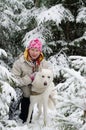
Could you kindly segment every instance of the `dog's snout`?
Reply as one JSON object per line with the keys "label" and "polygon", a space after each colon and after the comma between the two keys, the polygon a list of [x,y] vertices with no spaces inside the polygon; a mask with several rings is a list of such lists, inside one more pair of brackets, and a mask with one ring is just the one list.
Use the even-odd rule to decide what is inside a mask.
{"label": "dog's snout", "polygon": [[44,82],[45,87],[47,84],[47,82]]}

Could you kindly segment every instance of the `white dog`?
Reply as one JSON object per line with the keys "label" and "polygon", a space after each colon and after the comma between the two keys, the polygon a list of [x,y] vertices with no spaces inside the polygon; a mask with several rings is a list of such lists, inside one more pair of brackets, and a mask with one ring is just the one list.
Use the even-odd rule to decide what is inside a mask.
{"label": "white dog", "polygon": [[57,91],[54,93],[54,89],[55,89],[53,81],[53,74],[51,70],[47,69],[43,69],[39,72],[37,72],[37,73],[34,80],[32,84],[32,87],[30,99],[31,104],[30,102],[29,112],[27,120],[27,123],[31,122],[30,121],[31,114],[33,110],[34,105],[37,103],[38,108],[39,112],[38,117],[41,115],[42,111],[42,107],[43,107],[44,119],[44,125],[46,125],[47,119],[47,110],[49,102],[54,104],[55,103],[54,100],[53,96],[55,96]]}

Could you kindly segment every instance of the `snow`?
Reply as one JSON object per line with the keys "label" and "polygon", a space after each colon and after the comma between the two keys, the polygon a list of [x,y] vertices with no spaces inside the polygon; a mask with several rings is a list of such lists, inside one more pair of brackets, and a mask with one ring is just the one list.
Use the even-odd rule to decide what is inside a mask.
{"label": "snow", "polygon": [[3,55],[6,57],[7,57],[7,55],[6,51],[0,48],[0,58],[2,54]]}
{"label": "snow", "polygon": [[[17,117],[16,120],[8,120],[8,116],[9,108],[10,103],[13,98],[16,100],[16,93],[12,85],[12,79],[16,82],[9,71],[5,66],[2,60],[0,60],[1,63],[2,61],[2,64],[0,64],[0,130],[64,130],[60,128],[62,128],[66,125],[71,126],[77,129],[78,130],[86,130],[86,123],[84,124],[83,125],[82,120],[84,109],[86,112],[86,61],[86,57],[78,56],[72,56],[68,57],[67,58],[63,51],[58,54],[50,57],[49,60],[52,64],[54,75],[54,77],[58,79],[61,75],[64,80],[56,85],[56,88],[58,93],[57,98],[58,102],[56,108],[56,110],[50,111],[48,111],[48,117],[47,126],[44,126],[43,121],[43,115],[38,119],[36,119],[37,114],[37,110],[35,108],[34,111],[34,115],[32,123],[27,125],[26,123],[22,124],[21,120]],[[66,20],[70,21],[74,21],[74,18],[70,11],[65,8],[60,4],[59,4],[48,9],[44,7],[40,9],[34,8],[30,10],[25,9],[21,1],[21,0],[19,2],[16,0],[9,0],[5,2],[10,2],[10,6],[11,6],[15,5],[15,7],[12,11],[11,8],[6,8],[6,9],[3,13],[2,12],[0,17],[1,19],[0,23],[3,27],[7,28],[10,32],[15,30],[20,31],[22,28],[25,29],[30,17],[35,17],[35,18],[37,22],[37,27],[31,31],[27,32],[23,40],[25,48],[31,39],[38,37],[42,42],[44,46],[45,44],[46,46],[44,51],[48,51],[48,53],[52,53],[52,50],[46,44],[45,39],[42,34],[47,31],[51,37],[52,36],[48,29],[46,27],[46,29],[40,24],[45,22],[54,21],[58,27],[62,20],[66,21]],[[78,13],[76,21],[78,23],[86,23],[86,7],[85,7],[78,10]],[[74,46],[74,42],[79,42],[83,39],[85,39],[86,41],[86,32],[85,32],[82,37],[76,39],[70,43],[69,44]],[[7,57],[7,53],[2,49],[0,49],[0,57],[3,55]],[[21,14],[13,14],[13,11],[17,10],[18,8],[21,9]],[[67,45],[68,44],[64,41],[57,41],[59,42],[63,45]],[[18,21],[14,22],[13,21],[12,19],[15,19],[16,17]],[[12,16],[11,20],[8,16]],[[53,40],[50,44],[54,44]],[[23,27],[19,27],[22,25],[23,23]],[[66,114],[70,114],[68,115],[66,117]]]}
{"label": "snow", "polygon": [[[37,26],[36,28],[32,30],[27,33],[26,34],[23,40],[24,44],[24,46],[27,46],[28,42],[34,38],[38,37],[42,42],[44,46],[46,42],[45,41],[44,36],[43,38],[43,34],[44,32],[47,36],[47,32],[50,36],[51,38],[51,33],[45,26],[45,29],[42,25],[42,23],[45,23],[51,21],[55,22],[58,27],[61,22],[63,19],[66,23],[66,20],[73,21],[74,21],[74,18],[70,11],[66,9],[60,4],[59,4],[55,6],[54,6],[49,9],[48,9],[44,7],[37,9],[35,8],[31,10],[30,11],[26,10],[23,11],[21,16],[22,18],[20,22],[19,23],[23,22],[27,23],[26,18],[27,17],[28,17],[28,21],[30,20],[29,18],[30,16],[35,17],[35,18],[37,22]],[[52,50],[49,51],[52,53]],[[24,15],[25,17],[23,20]],[[64,44],[66,44],[65,41]]]}
{"label": "snow", "polygon": [[[7,15],[7,14],[3,14],[2,17],[2,24],[1,22],[2,26],[4,26],[6,29],[7,27],[9,31],[12,31],[13,28],[13,32],[15,30],[20,31],[21,30],[20,27],[15,24],[16,23],[12,21]],[[7,13],[7,11],[5,12]]]}
{"label": "snow", "polygon": [[76,39],[69,43],[69,45],[74,45],[75,42],[79,42],[83,40],[84,38],[86,41],[86,32],[85,32],[82,37]]}
{"label": "snow", "polygon": [[[26,47],[30,41],[34,38],[37,38],[37,36],[40,40],[40,42],[41,40],[44,45],[45,43],[44,39],[43,41],[43,36],[42,36],[40,31],[42,31],[38,28],[36,28],[31,31],[27,33],[26,34],[23,40],[24,42],[24,46]],[[34,34],[35,34],[35,35],[34,36]]]}
{"label": "snow", "polygon": [[[73,21],[74,20],[73,16],[70,11],[66,9],[60,4],[59,4],[55,6],[54,6],[47,10],[39,14],[39,16],[37,18],[38,23],[37,21],[38,25],[39,24],[43,22],[48,22],[46,21],[51,20],[55,22],[56,22],[56,23],[58,27],[58,23],[59,25],[63,19],[66,21],[66,18],[70,20],[68,21]],[[54,14],[54,15],[53,16],[53,14]],[[42,16],[42,17],[41,18],[41,16]]]}
{"label": "snow", "polygon": [[0,74],[0,79],[6,79],[6,78],[10,79],[11,75],[11,74],[8,70],[8,69],[3,66],[0,65],[0,71],[1,69]]}
{"label": "snow", "polygon": [[77,11],[79,12],[77,18],[76,19],[77,24],[78,22],[80,23],[84,22],[82,23],[86,23],[86,7],[82,7],[84,8],[81,8]]}
{"label": "snow", "polygon": [[54,118],[56,117],[56,113],[57,113],[54,109],[53,112],[48,111],[48,119],[47,124],[48,125],[44,126],[43,121],[43,115],[38,119],[36,119],[37,113],[36,112],[38,111],[35,110],[34,116],[33,120],[31,124],[27,124],[27,123],[22,124],[21,120],[18,119],[17,121],[11,120],[6,121],[9,123],[9,126],[12,125],[12,121],[14,125],[15,123],[15,127],[14,128],[10,127],[12,128],[8,128],[5,130],[15,130],[13,129],[18,130],[54,130],[52,129],[58,130],[57,123],[55,123]]}
{"label": "snow", "polygon": [[[81,116],[83,115],[83,111],[86,110],[86,90],[85,86],[86,82],[86,78],[83,76],[82,76],[80,71],[79,70],[79,65],[82,63],[78,61],[81,59],[84,63],[86,62],[86,58],[84,57],[78,56],[74,56],[66,57],[66,56],[63,51],[60,51],[60,53],[54,57],[50,56],[52,57],[49,59],[54,65],[54,73],[58,71],[57,75],[61,75],[59,73],[61,69],[62,74],[65,79],[65,81],[56,85],[55,88],[55,90],[56,88],[58,93],[57,98],[57,102],[56,109],[54,110],[48,110],[48,117],[47,124],[48,125],[44,126],[43,121],[43,113],[39,119],[37,119],[37,115],[38,111],[37,112],[37,107],[35,106],[34,110],[32,123],[30,124],[25,123],[23,124],[19,118],[18,119],[18,115],[14,120],[8,120],[8,116],[6,116],[4,120],[4,118],[2,119],[6,122],[6,126],[4,127],[1,123],[0,127],[4,130],[44,130],[51,130],[56,129],[54,130],[59,130],[62,124],[68,125],[68,126],[77,128],[79,130],[84,130],[84,126],[86,125],[82,125],[82,123]],[[16,101],[16,94],[13,88],[7,83],[2,81],[3,85],[1,87],[3,92],[1,96],[2,101],[1,99],[0,101],[1,107],[0,106],[2,116],[6,115],[6,112],[9,111],[9,107],[8,107],[12,98],[14,97]],[[65,111],[69,111],[69,113],[70,113],[68,117],[64,116],[64,114],[62,114],[67,112]],[[73,67],[75,67],[76,63],[78,63],[78,71],[76,71]],[[72,68],[70,68],[69,63],[70,61],[72,66],[72,64],[73,64]],[[56,60],[55,61],[55,62],[52,61]],[[9,71],[8,74],[9,76]],[[73,110],[74,108],[74,112]],[[60,123],[61,121],[61,125]],[[57,59],[54,59],[55,58]],[[83,64],[82,65],[83,67]]]}
{"label": "snow", "polygon": [[2,97],[6,97],[5,100],[8,101],[6,102],[10,104],[10,97],[14,98],[16,101],[16,93],[12,87],[7,83],[6,82],[1,86],[2,90],[3,95],[2,93],[1,98],[5,99]]}

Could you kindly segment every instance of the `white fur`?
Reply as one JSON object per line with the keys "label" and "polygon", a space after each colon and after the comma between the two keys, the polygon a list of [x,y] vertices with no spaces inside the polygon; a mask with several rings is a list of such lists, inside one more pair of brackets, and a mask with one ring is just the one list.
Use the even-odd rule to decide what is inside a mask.
{"label": "white fur", "polygon": [[51,96],[49,96],[54,89],[53,76],[53,74],[51,70],[47,69],[43,69],[39,72],[37,72],[37,73],[32,85],[33,85],[32,90],[33,91],[40,93],[39,95],[31,95],[30,98],[31,103],[30,105],[29,112],[27,120],[27,123],[29,123],[31,115],[31,114],[33,110],[34,105],[37,103],[38,108],[39,112],[38,117],[41,115],[42,111],[42,107],[43,107],[44,121],[44,125],[46,125],[47,119],[47,113],[48,103],[51,98],[51,102],[52,100]]}

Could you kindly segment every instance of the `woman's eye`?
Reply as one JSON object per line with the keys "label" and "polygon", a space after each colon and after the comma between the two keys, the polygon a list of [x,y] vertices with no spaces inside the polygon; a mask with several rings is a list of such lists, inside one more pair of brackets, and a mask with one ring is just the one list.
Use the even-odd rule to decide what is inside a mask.
{"label": "woman's eye", "polygon": [[44,75],[42,75],[42,78],[44,78]]}
{"label": "woman's eye", "polygon": [[50,78],[50,76],[47,77]]}

